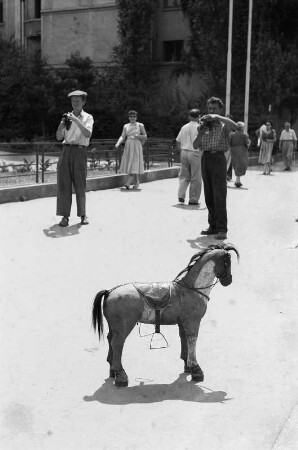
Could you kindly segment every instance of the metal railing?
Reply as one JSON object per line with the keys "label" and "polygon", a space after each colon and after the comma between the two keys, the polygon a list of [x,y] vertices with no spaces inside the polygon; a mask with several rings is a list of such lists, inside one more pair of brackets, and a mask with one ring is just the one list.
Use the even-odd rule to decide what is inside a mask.
{"label": "metal railing", "polygon": [[[56,181],[57,163],[62,148],[62,144],[57,142],[16,142],[14,143],[0,143],[0,186],[19,184],[29,184],[51,182]],[[87,177],[103,176],[113,173],[118,174],[124,147],[123,145],[116,149],[115,144],[116,140],[108,139],[100,139],[96,140],[92,140],[87,150]],[[179,162],[179,153],[176,148],[175,141],[168,139],[149,139],[143,144],[144,169],[149,170],[160,166],[165,167],[170,167]]]}

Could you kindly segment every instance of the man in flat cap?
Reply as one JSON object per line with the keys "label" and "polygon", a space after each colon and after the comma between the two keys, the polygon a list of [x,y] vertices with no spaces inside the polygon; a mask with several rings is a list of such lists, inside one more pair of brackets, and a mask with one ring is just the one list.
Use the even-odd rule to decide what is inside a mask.
{"label": "man in flat cap", "polygon": [[81,220],[81,225],[87,225],[89,222],[86,213],[86,188],[87,166],[87,150],[92,132],[94,123],[93,116],[82,110],[86,102],[87,93],[83,91],[77,90],[68,94],[74,111],[64,114],[56,132],[57,140],[63,140],[63,148],[57,166],[57,209],[56,214],[63,217],[59,224],[62,228],[68,226],[72,200],[72,184],[76,193],[77,211],[77,215]]}

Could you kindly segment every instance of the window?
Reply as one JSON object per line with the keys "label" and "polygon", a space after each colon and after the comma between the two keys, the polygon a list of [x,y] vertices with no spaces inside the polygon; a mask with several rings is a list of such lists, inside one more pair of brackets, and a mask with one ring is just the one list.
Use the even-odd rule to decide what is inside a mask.
{"label": "window", "polygon": [[173,41],[164,41],[163,46],[163,61],[168,62],[177,61],[181,61],[182,57],[183,44],[183,40],[177,40]]}
{"label": "window", "polygon": [[180,7],[181,5],[181,0],[163,0],[163,8],[167,8]]}
{"label": "window", "polygon": [[34,18],[40,18],[41,16],[41,0],[35,0],[35,5]]}
{"label": "window", "polygon": [[39,36],[31,36],[27,38],[27,49],[28,53],[33,53],[40,52],[41,48],[41,37]]}
{"label": "window", "polygon": [[0,0],[0,23],[3,23],[4,22],[4,18],[3,15],[4,17],[3,10],[3,0]]}

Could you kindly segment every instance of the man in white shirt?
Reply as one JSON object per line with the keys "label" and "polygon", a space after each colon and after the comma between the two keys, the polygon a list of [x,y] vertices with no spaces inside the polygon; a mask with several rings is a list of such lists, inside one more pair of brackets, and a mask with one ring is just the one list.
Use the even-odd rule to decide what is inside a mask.
{"label": "man in white shirt", "polygon": [[281,150],[282,154],[283,160],[285,167],[284,171],[291,171],[291,167],[293,155],[293,151],[296,151],[297,147],[297,139],[296,134],[294,130],[290,128],[290,124],[289,122],[285,122],[284,127],[285,128],[281,133],[279,143],[279,149]]}
{"label": "man in white shirt", "polygon": [[193,142],[197,135],[197,129],[200,116],[200,111],[197,109],[193,109],[189,111],[189,123],[188,123],[182,127],[176,139],[178,147],[181,153],[181,166],[179,174],[179,178],[178,199],[180,203],[184,203],[187,189],[189,185],[189,205],[199,205],[199,200],[201,193],[202,178],[201,173],[201,156],[202,152],[194,149]]}
{"label": "man in white shirt", "polygon": [[92,132],[94,123],[93,116],[85,112],[83,108],[86,102],[87,92],[76,90],[67,95],[71,100],[73,111],[64,115],[58,127],[56,134],[57,140],[63,140],[63,148],[57,166],[57,208],[56,215],[63,217],[59,224],[60,226],[64,227],[68,226],[72,200],[72,184],[76,192],[77,212],[77,216],[81,218],[81,225],[88,225],[89,221],[86,215],[86,193],[87,159],[87,150]]}

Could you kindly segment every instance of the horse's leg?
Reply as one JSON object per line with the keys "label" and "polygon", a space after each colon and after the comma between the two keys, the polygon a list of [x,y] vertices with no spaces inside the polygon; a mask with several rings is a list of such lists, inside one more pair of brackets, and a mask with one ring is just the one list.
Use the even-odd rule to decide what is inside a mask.
{"label": "horse's leg", "polygon": [[190,373],[191,371],[191,370],[187,365],[187,353],[188,355],[187,345],[186,334],[184,328],[181,323],[178,323],[180,340],[181,342],[181,352],[180,357],[184,362],[184,372],[186,373]]}
{"label": "horse's leg", "polygon": [[204,374],[202,370],[197,362],[196,357],[196,346],[199,329],[200,323],[200,319],[196,321],[192,321],[185,326],[185,330],[187,343],[187,348],[188,352],[187,359],[187,367],[191,373],[193,381],[204,381]]}
{"label": "horse's leg", "polygon": [[126,373],[122,365],[122,354],[124,343],[127,337],[135,326],[136,321],[129,321],[127,320],[123,323],[117,323],[117,329],[114,327],[112,331],[111,345],[112,345],[113,360],[111,368],[115,375],[115,385],[120,387],[124,387],[128,386],[128,378]]}
{"label": "horse's leg", "polygon": [[109,325],[109,331],[107,336],[109,347],[108,355],[107,358],[107,362],[108,362],[110,366],[109,377],[114,378],[115,378],[115,373],[111,366],[112,366],[113,358],[113,350],[111,342],[112,338],[112,330]]}

